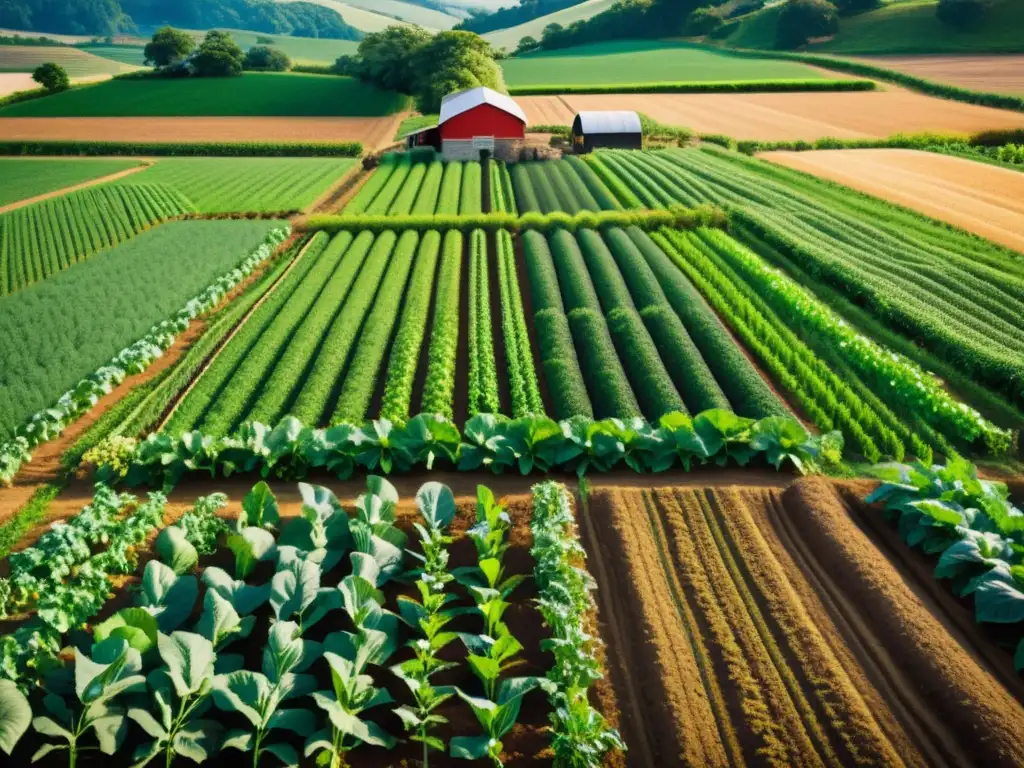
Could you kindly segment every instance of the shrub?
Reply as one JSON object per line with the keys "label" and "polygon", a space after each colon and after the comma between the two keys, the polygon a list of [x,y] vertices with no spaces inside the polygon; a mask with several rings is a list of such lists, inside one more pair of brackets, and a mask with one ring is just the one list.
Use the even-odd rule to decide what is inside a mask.
{"label": "shrub", "polygon": [[949,26],[958,29],[968,29],[977,25],[985,15],[986,7],[984,0],[940,0],[936,9],[936,14],[940,21]]}
{"label": "shrub", "polygon": [[720,15],[710,6],[705,6],[696,9],[688,16],[686,24],[686,34],[690,36],[705,36],[724,23]]}
{"label": "shrub", "polygon": [[268,46],[254,46],[247,53],[243,61],[243,69],[254,71],[285,72],[291,68],[291,60],[282,50]]}
{"label": "shrub", "polygon": [[167,26],[158,29],[144,49],[145,63],[158,67],[166,67],[183,61],[191,54],[195,47],[195,41],[191,35],[187,33]]}
{"label": "shrub", "polygon": [[210,77],[223,77],[236,76],[242,73],[244,56],[243,51],[228,33],[215,30],[210,30],[191,60],[192,69],[197,76]]}
{"label": "shrub", "polygon": [[790,0],[783,7],[779,15],[776,40],[777,47],[785,49],[803,46],[809,39],[828,36],[836,33],[839,29],[838,12],[833,4],[824,0]]}
{"label": "shrub", "polygon": [[49,62],[43,64],[36,68],[31,79],[41,84],[49,93],[55,93],[67,90],[70,86],[70,80],[68,74],[65,69],[56,63]]}

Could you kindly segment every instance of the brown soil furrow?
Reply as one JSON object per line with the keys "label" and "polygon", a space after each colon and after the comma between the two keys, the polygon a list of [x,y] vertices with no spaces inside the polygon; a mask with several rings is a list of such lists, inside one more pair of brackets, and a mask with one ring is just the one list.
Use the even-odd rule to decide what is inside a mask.
{"label": "brown soil furrow", "polygon": [[1,214],[47,200],[101,184],[111,182],[132,175],[148,168],[151,163],[147,162],[137,166],[94,179],[22,200],[0,207]]}
{"label": "brown soil furrow", "polygon": [[882,689],[889,688],[887,699],[904,724],[918,733],[918,746],[932,753],[932,764],[971,765],[1024,765],[1024,746],[1019,737],[1024,731],[1024,708],[955,640],[941,613],[925,605],[866,535],[856,525],[833,487],[825,480],[802,481],[780,497],[785,510],[773,513],[776,529],[786,534],[785,543],[819,583],[815,587],[830,598],[855,636],[849,642],[861,645],[871,658],[860,657],[865,667],[876,667],[874,682]]}
{"label": "brown soil furrow", "polygon": [[680,519],[669,515],[666,523],[670,528],[684,524],[689,536],[676,535],[674,542],[692,545],[692,557],[696,563],[687,567],[700,588],[697,593],[703,613],[717,615],[718,642],[733,649],[732,672],[746,689],[744,712],[747,720],[763,741],[758,750],[759,756],[776,765],[825,765],[809,736],[779,670],[767,650],[753,618],[743,600],[739,586],[732,577],[709,527],[697,491],[677,494],[682,514]]}
{"label": "brown soil furrow", "polygon": [[844,764],[874,764],[897,765],[903,762],[900,754],[888,740],[876,722],[869,706],[830,647],[764,539],[761,527],[754,520],[752,510],[765,507],[772,502],[769,493],[752,491],[745,494],[735,488],[706,492],[715,520],[760,609],[785,657],[785,663],[798,679],[814,711],[815,720],[827,731]]}

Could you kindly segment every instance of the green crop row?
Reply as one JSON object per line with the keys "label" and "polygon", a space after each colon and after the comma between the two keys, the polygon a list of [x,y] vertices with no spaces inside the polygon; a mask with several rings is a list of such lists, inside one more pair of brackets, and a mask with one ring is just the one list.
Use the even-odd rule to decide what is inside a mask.
{"label": "green crop row", "polygon": [[404,423],[410,416],[413,388],[426,332],[431,301],[435,288],[434,278],[441,246],[441,234],[435,231],[426,233],[421,240],[397,331],[387,364],[385,385],[380,411],[381,417],[397,423]]}
{"label": "green crop row", "polygon": [[492,169],[491,191],[492,197],[492,211],[514,214],[518,213],[511,176],[507,164],[501,161],[494,161],[490,164]]}
{"label": "green crop row", "polygon": [[234,374],[252,351],[256,349],[262,336],[302,284],[307,274],[317,263],[317,258],[328,245],[330,238],[324,233],[316,233],[297,255],[289,272],[274,290],[230,339],[226,345],[205,369],[186,397],[180,402],[163,430],[172,435],[182,434],[199,428],[212,407],[227,395]]}
{"label": "green crop row", "polygon": [[[309,366],[321,340],[335,315],[344,303],[372,242],[372,236],[354,238],[350,233],[342,233],[335,237],[317,260],[332,270],[317,292],[301,310],[303,314],[300,321],[284,332],[289,334],[278,347],[273,346],[277,340],[267,339],[265,343],[274,366],[258,380],[252,382],[256,387],[250,391],[250,405],[243,415],[244,419],[275,422],[285,414],[294,395],[302,386]],[[232,389],[237,393],[240,383],[236,382]],[[293,303],[298,303],[300,298],[297,294]]]}
{"label": "green crop row", "polygon": [[445,165],[439,160],[433,160],[427,167],[426,172],[416,197],[416,201],[411,211],[412,215],[432,215],[437,209],[442,180],[445,172]]}
{"label": "green crop row", "polygon": [[474,230],[470,236],[469,289],[469,364],[468,409],[470,415],[501,412],[497,380],[497,371],[493,339],[491,299],[489,285],[489,260],[486,235],[482,230]]}
{"label": "green crop row", "polygon": [[537,163],[527,163],[525,167],[537,199],[540,212],[548,214],[558,211],[564,211],[570,214],[578,213],[578,209],[574,205],[572,210],[564,210],[564,206],[570,203],[564,200],[560,200],[555,189],[552,176],[548,173],[547,163],[541,162]]}
{"label": "green crop row", "polygon": [[[388,215],[397,215],[402,216],[410,214],[416,202],[419,191],[423,183],[428,168],[426,164],[420,163],[412,166],[387,211]],[[371,209],[366,212],[372,216],[375,211]]]}
{"label": "green crop row", "polygon": [[502,326],[508,365],[509,386],[512,404],[512,415],[516,418],[527,415],[544,415],[544,409],[540,394],[518,278],[515,248],[510,234],[502,230],[497,236],[499,282],[502,313]]}
{"label": "green crop row", "polygon": [[396,163],[382,163],[368,178],[344,208],[344,214],[351,216],[357,216],[365,213],[374,200],[381,192],[396,169]]}
{"label": "green crop row", "polygon": [[529,173],[527,164],[521,163],[515,163],[511,169],[510,176],[518,209],[522,213],[534,212],[541,213],[541,207]]}
{"label": "green crop row", "polygon": [[398,319],[410,272],[416,255],[420,237],[418,233],[408,232],[399,237],[373,307],[366,319],[341,389],[331,423],[354,423],[364,421],[382,373],[381,369]]}
{"label": "green crop row", "polygon": [[137,185],[92,187],[20,208],[0,216],[0,296],[4,296],[43,280],[104,249],[117,245],[156,224],[195,210],[191,202],[173,188],[165,185]]}
{"label": "green crop row", "polygon": [[622,206],[591,166],[582,159],[571,155],[564,159],[565,168],[571,168],[583,183],[589,194],[588,200],[593,200],[594,206],[591,210],[620,210]]}
{"label": "green crop row", "polygon": [[550,245],[561,292],[581,369],[591,400],[595,414],[599,418],[615,417],[626,418],[641,415],[641,411],[617,353],[601,309],[599,300],[577,241],[571,234],[559,229],[550,237]]}
{"label": "green crop row", "polygon": [[435,212],[439,216],[445,216],[456,217],[459,213],[462,185],[463,167],[461,163],[452,162],[445,165],[442,182]]}
{"label": "green crop row", "polygon": [[434,309],[427,360],[427,369],[421,408],[421,412],[436,414],[452,419],[454,411],[454,398],[457,356],[460,328],[460,293],[464,239],[462,233],[452,229],[444,236],[443,249],[435,292]]}
{"label": "green crop row", "polygon": [[306,423],[319,423],[331,415],[332,398],[346,368],[352,351],[357,341],[367,313],[373,305],[385,275],[398,238],[394,233],[385,233],[377,237],[349,293],[348,299],[333,319],[292,407],[290,413]]}
{"label": "green crop row", "polygon": [[644,207],[643,202],[618,175],[604,163],[602,156],[596,154],[586,155],[584,161],[601,181],[613,194],[619,203],[618,207],[629,209],[639,209]]}
{"label": "green crop row", "polygon": [[365,209],[365,213],[370,216],[376,215],[381,216],[388,214],[395,200],[405,186],[414,165],[407,159],[394,163],[393,168],[386,182],[377,195]]}
{"label": "green crop row", "polygon": [[461,185],[459,211],[460,216],[473,216],[480,215],[482,211],[482,168],[479,161],[472,161],[464,164]]}

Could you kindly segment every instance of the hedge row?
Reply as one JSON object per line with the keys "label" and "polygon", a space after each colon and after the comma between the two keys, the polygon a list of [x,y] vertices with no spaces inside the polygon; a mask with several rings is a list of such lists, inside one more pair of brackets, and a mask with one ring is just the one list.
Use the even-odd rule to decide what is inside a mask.
{"label": "hedge row", "polygon": [[210,156],[233,157],[361,157],[364,149],[360,142],[197,142],[193,143],[175,142],[148,143],[142,142],[37,141],[0,141],[0,155],[5,156]]}
{"label": "hedge row", "polygon": [[412,229],[419,232],[454,229],[467,233],[476,229],[492,232],[503,230],[514,232],[533,230],[547,232],[561,228],[573,232],[579,229],[595,229],[607,226],[637,226],[646,231],[656,230],[664,226],[674,229],[692,229],[700,227],[726,228],[727,218],[724,212],[710,205],[703,205],[690,209],[674,205],[667,210],[584,211],[574,215],[558,211],[548,214],[530,212],[519,215],[508,213],[495,213],[466,216],[451,214],[428,216],[352,216],[347,213],[340,215],[324,214],[310,216],[296,226],[299,231],[322,231],[333,233],[344,231],[399,232]]}
{"label": "hedge row", "polygon": [[926,132],[911,134],[898,133],[884,138],[859,138],[847,139],[827,137],[812,141],[799,140],[767,141],[746,140],[732,142],[724,145],[749,155],[760,152],[777,151],[804,151],[830,149],[898,148],[928,150],[949,146],[966,145],[984,147],[996,147],[1008,144],[1024,143],[1024,129],[986,131],[973,134],[939,134]]}
{"label": "hedge row", "polygon": [[862,91],[874,90],[877,86],[872,80],[784,80],[721,82],[676,82],[628,84],[570,85],[534,85],[509,87],[509,93],[513,96],[580,94],[667,93],[720,93]]}

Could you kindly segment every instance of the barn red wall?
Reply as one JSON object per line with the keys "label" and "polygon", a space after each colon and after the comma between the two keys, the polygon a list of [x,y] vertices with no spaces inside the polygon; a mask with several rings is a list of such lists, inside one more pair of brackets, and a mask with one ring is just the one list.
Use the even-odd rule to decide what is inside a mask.
{"label": "barn red wall", "polygon": [[492,136],[498,139],[524,139],[524,124],[516,117],[488,104],[483,104],[453,118],[440,126],[441,140],[463,140],[481,136]]}

